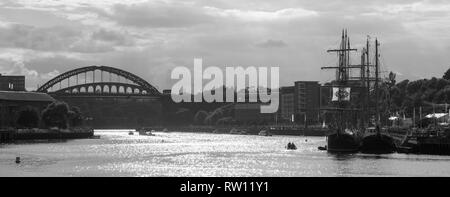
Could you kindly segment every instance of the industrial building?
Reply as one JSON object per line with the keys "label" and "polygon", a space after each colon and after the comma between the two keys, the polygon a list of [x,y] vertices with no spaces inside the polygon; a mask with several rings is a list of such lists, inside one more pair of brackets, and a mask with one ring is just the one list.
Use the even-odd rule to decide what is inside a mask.
{"label": "industrial building", "polygon": [[2,75],[0,73],[0,91],[25,91],[25,76],[20,76]]}
{"label": "industrial building", "polygon": [[28,107],[35,108],[39,113],[48,106],[47,105],[55,101],[56,100],[47,94],[43,93],[30,92],[20,91],[0,91],[0,128],[12,127],[16,127],[16,122],[19,114],[22,110]]}

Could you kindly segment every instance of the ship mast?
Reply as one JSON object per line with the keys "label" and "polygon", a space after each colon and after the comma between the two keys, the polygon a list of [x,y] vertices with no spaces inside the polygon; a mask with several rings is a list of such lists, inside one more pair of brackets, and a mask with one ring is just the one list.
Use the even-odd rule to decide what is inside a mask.
{"label": "ship mast", "polygon": [[366,104],[365,102],[367,108],[366,112],[367,124],[369,124],[370,120],[370,111],[369,113],[370,105],[369,99],[370,95],[370,55],[369,51],[370,51],[369,41],[369,37],[368,35],[366,42],[366,48],[365,55],[366,59],[365,63],[366,67],[366,100]]}
{"label": "ship mast", "polygon": [[379,44],[377,38],[375,41],[375,85],[375,95],[376,103],[375,101],[376,111],[376,118],[377,134],[381,133],[380,132],[379,125],[380,127],[380,119],[379,102],[378,104],[379,98],[379,60],[378,48]]}
{"label": "ship mast", "polygon": [[[327,52],[334,52],[338,54],[339,60],[339,65],[336,67],[323,67],[320,69],[335,69],[337,70],[336,77],[336,82],[340,92],[342,88],[347,86],[349,84],[347,84],[349,76],[349,69],[354,68],[356,68],[354,66],[350,66],[349,63],[350,56],[349,53],[351,51],[357,51],[357,49],[352,49],[350,46],[350,41],[347,35],[347,30],[343,30],[342,32],[340,48],[339,49],[335,49],[327,50]],[[339,115],[338,126],[338,130],[337,134],[338,134],[344,130],[343,111],[343,104],[341,96],[337,96],[338,109]]]}
{"label": "ship mast", "polygon": [[[366,83],[365,68],[365,56],[366,50],[364,47],[361,54],[361,61],[360,76],[361,86],[364,87],[365,87]],[[361,121],[359,125],[361,127],[365,127],[366,121],[367,121],[366,119],[368,107],[367,99],[368,95],[366,95],[366,92],[364,88],[362,92],[362,93],[364,96],[364,101],[362,106],[363,110],[362,112]]]}

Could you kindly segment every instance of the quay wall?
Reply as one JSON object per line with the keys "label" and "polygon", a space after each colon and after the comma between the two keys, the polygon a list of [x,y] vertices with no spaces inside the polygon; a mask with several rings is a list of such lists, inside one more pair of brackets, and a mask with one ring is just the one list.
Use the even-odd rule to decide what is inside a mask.
{"label": "quay wall", "polygon": [[80,129],[66,130],[44,129],[7,129],[3,130],[0,130],[0,141],[1,143],[18,141],[23,140],[46,140],[63,139],[61,140],[68,139],[78,139],[89,138],[93,137],[94,133],[93,129]]}
{"label": "quay wall", "polygon": [[[262,130],[268,130],[266,126],[229,126],[225,125],[223,126],[169,126],[165,127],[161,126],[149,127],[143,127],[149,130],[161,131],[165,130],[169,131],[186,132],[192,132],[213,133],[219,133],[228,134],[233,129],[240,131],[245,130],[247,134],[253,134],[257,135]],[[303,136],[326,136],[328,129],[308,128],[303,128],[301,129],[280,130],[268,131],[273,135],[282,135]],[[135,128],[138,129],[140,128]]]}

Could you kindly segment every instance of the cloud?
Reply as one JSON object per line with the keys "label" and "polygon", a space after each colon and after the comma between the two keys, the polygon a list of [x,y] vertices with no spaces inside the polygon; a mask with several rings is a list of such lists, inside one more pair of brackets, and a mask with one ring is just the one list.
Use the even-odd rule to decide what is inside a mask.
{"label": "cloud", "polygon": [[131,45],[135,42],[129,37],[120,32],[112,31],[101,29],[100,30],[93,32],[91,37],[93,40],[97,40],[106,42],[110,42],[115,44],[118,45]]}
{"label": "cloud", "polygon": [[115,47],[124,46],[130,46],[134,44],[134,39],[125,33],[102,29],[92,30],[82,30],[69,26],[37,27],[20,24],[7,24],[0,27],[1,34],[0,35],[0,47],[7,48],[13,48],[30,49],[38,51],[49,51],[60,52],[62,51],[84,53],[100,53],[114,51]]}
{"label": "cloud", "polygon": [[69,45],[70,51],[82,53],[102,53],[109,52],[114,50],[114,46],[110,43],[98,41],[94,41],[87,39],[80,39],[75,42],[74,42]]}
{"label": "cloud", "polygon": [[[381,43],[381,54],[385,61],[384,67],[402,73],[405,78],[420,72],[422,77],[441,76],[448,66],[450,45],[450,3],[446,1],[408,0],[377,0],[371,1],[349,0],[323,0],[311,1],[307,0],[285,1],[259,0],[190,0],[184,1],[172,0],[150,1],[139,0],[127,1],[114,0],[104,1],[76,0],[62,0],[58,1],[44,0],[39,2],[29,1],[9,1],[1,5],[0,12],[0,59],[2,70],[10,70],[15,63],[22,61],[25,68],[29,69],[28,75],[35,76],[32,71],[36,71],[40,79],[34,83],[42,84],[46,75],[51,76],[55,70],[63,72],[74,68],[96,64],[114,66],[138,74],[156,86],[167,88],[171,86],[169,78],[171,68],[178,66],[191,66],[193,57],[203,57],[205,65],[218,66],[280,66],[281,85],[290,85],[297,80],[327,80],[334,77],[334,73],[320,71],[322,65],[332,65],[336,63],[335,56],[325,53],[327,49],[338,47],[342,29],[347,27],[353,48],[361,49],[365,43],[367,35],[378,38]],[[359,54],[355,53],[351,63],[357,63]]]}
{"label": "cloud", "polygon": [[210,14],[222,17],[233,17],[239,20],[259,22],[264,21],[288,20],[301,18],[308,17],[318,16],[319,14],[318,12],[301,8],[289,8],[272,11],[247,10],[231,9],[221,9],[213,7],[207,7]]}
{"label": "cloud", "polygon": [[111,12],[97,11],[100,15],[105,16],[121,25],[139,28],[187,28],[199,25],[219,23],[226,21],[234,20],[240,22],[270,22],[284,20],[290,20],[318,16],[318,12],[312,10],[308,10],[300,7],[279,9],[274,11],[256,10],[230,9],[224,9],[211,6],[199,6],[194,4],[184,3],[161,3],[148,2],[144,3],[134,4],[129,5],[125,4],[118,4],[114,5]]}
{"label": "cloud", "polygon": [[259,47],[266,48],[275,48],[284,47],[288,45],[283,41],[281,40],[274,40],[270,39],[266,41],[261,43],[255,44]]}
{"label": "cloud", "polygon": [[80,32],[74,29],[62,26],[53,27],[49,28],[39,28],[27,25],[17,24],[10,24],[5,27],[1,27],[0,30],[3,34],[0,34],[0,47],[24,48],[28,49],[48,51],[57,50],[64,50],[68,44],[74,41],[80,36]]}
{"label": "cloud", "polygon": [[10,60],[12,61],[7,61],[0,59],[0,68],[2,73],[8,75],[21,75],[25,76],[26,82],[26,89],[29,90],[33,90],[37,89],[37,84],[42,81],[47,81],[59,75],[59,71],[58,70],[54,70],[50,72],[46,73],[40,73],[36,70],[27,68],[24,63],[24,62],[20,60],[16,61]]}
{"label": "cloud", "polygon": [[166,28],[189,27],[207,22],[211,22],[209,16],[205,14],[204,10],[201,8],[180,4],[152,3],[143,3],[139,4],[128,5],[122,4],[117,4],[113,6],[113,13],[108,16],[112,20],[116,21],[121,25],[138,27],[140,28],[144,27],[159,28]]}

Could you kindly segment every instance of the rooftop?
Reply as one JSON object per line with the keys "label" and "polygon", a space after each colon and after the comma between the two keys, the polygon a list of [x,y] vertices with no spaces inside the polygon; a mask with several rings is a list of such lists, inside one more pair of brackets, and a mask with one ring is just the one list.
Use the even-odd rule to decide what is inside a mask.
{"label": "rooftop", "polygon": [[35,101],[48,102],[52,102],[56,100],[47,94],[43,93],[32,92],[20,91],[0,91],[0,100],[15,101]]}

